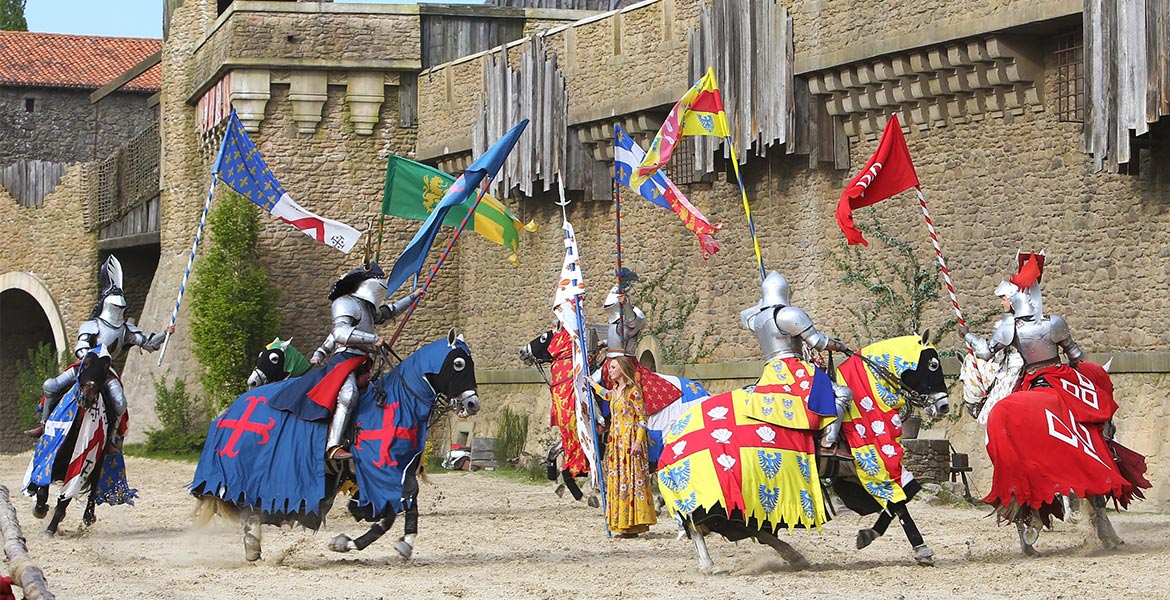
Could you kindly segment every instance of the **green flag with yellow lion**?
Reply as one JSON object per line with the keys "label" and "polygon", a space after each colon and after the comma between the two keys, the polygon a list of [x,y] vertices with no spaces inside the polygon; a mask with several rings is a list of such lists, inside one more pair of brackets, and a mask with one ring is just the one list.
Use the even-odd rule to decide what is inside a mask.
{"label": "green flag with yellow lion", "polygon": [[[425,221],[456,178],[432,167],[390,154],[388,160],[382,208],[383,214]],[[538,226],[532,221],[525,225],[498,200],[490,195],[485,194],[467,228],[487,239],[510,249],[509,261],[518,267],[519,229],[535,232]],[[466,202],[451,208],[443,223],[457,228],[475,200],[473,194]]]}

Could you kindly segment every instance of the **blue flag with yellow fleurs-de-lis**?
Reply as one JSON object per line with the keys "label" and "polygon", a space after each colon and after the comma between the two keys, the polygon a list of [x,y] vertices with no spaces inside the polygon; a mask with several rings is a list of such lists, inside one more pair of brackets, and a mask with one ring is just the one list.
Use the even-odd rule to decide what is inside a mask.
{"label": "blue flag with yellow fleurs-de-lis", "polygon": [[343,223],[321,217],[305,209],[292,199],[272,173],[233,110],[227,122],[227,129],[213,171],[224,183],[278,219],[291,225],[315,240],[347,253],[354,248],[360,235],[359,231]]}

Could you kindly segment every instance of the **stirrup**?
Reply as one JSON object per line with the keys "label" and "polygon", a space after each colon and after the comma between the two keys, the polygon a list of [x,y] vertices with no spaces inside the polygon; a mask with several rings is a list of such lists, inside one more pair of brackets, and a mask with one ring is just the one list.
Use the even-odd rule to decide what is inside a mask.
{"label": "stirrup", "polygon": [[347,450],[341,445],[330,447],[326,452],[326,458],[330,460],[334,460],[341,461],[353,459],[352,453]]}

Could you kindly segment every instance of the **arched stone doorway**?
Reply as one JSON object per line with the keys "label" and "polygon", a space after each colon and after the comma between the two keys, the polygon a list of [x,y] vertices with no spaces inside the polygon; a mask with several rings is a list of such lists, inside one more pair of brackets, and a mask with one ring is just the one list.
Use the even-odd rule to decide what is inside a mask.
{"label": "arched stone doorway", "polygon": [[36,278],[29,273],[11,272],[0,276],[0,413],[11,417],[0,421],[0,451],[8,452],[23,451],[31,447],[30,440],[22,436],[18,415],[23,409],[17,406],[18,392],[16,384],[17,375],[26,365],[30,351],[44,343],[50,344],[56,357],[66,345],[64,324],[56,305],[46,287]]}

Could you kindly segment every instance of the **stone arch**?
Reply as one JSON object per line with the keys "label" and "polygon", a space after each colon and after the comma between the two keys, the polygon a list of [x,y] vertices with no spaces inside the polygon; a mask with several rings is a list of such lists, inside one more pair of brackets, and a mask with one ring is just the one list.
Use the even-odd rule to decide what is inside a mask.
{"label": "stone arch", "polygon": [[65,325],[58,307],[47,287],[35,276],[26,272],[9,272],[0,275],[0,293],[10,290],[20,290],[26,293],[34,299],[46,316],[52,331],[52,337],[58,355],[67,348],[67,341]]}
{"label": "stone arch", "polygon": [[652,371],[657,371],[662,355],[660,341],[652,335],[646,335],[641,338],[635,350],[635,355],[639,363]]}

